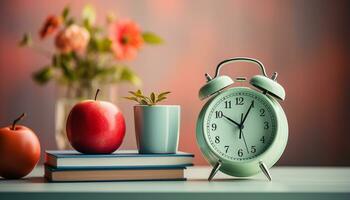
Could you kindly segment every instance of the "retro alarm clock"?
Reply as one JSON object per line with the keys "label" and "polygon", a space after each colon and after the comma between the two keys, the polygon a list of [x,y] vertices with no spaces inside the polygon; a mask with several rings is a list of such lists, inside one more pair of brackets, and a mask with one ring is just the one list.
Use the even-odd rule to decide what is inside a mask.
{"label": "retro alarm clock", "polygon": [[[199,98],[202,100],[210,98],[203,107],[198,117],[196,129],[196,137],[200,148],[205,157],[213,167],[208,179],[210,181],[215,175],[219,171],[232,176],[243,177],[254,175],[262,171],[271,182],[271,176],[268,170],[276,163],[281,156],[286,146],[288,137],[288,124],[286,116],[282,108],[277,100],[283,101],[285,98],[285,89],[276,81],[277,75],[276,71],[270,79],[266,73],[264,65],[259,61],[255,59],[243,57],[238,57],[225,60],[218,64],[214,78],[207,74],[205,74],[207,82],[199,91]],[[244,87],[236,86],[233,80],[228,76],[220,75],[220,70],[224,65],[233,62],[248,62],[256,64],[261,70],[262,75],[256,75],[251,78],[249,82],[252,87]],[[238,77],[235,81],[246,81],[245,77]]]}

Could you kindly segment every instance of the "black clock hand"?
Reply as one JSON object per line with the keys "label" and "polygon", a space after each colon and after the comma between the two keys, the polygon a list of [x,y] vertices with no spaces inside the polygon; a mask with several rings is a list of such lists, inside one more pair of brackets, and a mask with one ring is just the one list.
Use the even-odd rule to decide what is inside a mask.
{"label": "black clock hand", "polygon": [[239,127],[242,126],[240,124],[228,117],[224,115],[221,115],[224,117],[228,120],[233,123]]}
{"label": "black clock hand", "polygon": [[247,152],[249,155],[249,152],[247,144],[243,133],[242,132],[243,141],[244,141]]}
{"label": "black clock hand", "polygon": [[253,100],[249,108],[248,109],[248,110],[243,119],[241,123],[241,125],[243,125],[250,111],[254,104],[254,102]]}
{"label": "black clock hand", "polygon": [[240,120],[241,124],[240,129],[239,139],[241,139],[242,136],[243,138],[243,139],[248,155],[249,153],[249,152],[247,144],[243,133],[242,130],[244,127],[242,122],[243,116],[243,112],[241,115],[241,122]]}
{"label": "black clock hand", "polygon": [[[240,124],[239,129],[240,127],[239,139],[243,138],[242,137],[242,127]],[[243,114],[244,113],[241,114],[240,122],[242,125]]]}

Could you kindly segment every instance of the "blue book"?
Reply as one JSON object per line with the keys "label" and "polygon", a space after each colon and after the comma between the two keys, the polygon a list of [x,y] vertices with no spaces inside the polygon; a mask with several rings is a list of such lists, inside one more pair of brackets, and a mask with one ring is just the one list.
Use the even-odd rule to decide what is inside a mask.
{"label": "blue book", "polygon": [[140,154],[136,151],[132,150],[119,150],[111,154],[82,154],[76,151],[46,151],[45,158],[45,164],[54,168],[62,170],[87,169],[93,169],[97,170],[100,169],[104,170],[111,169],[143,169],[147,168],[151,169],[178,168],[184,168],[188,166],[192,166],[193,164],[194,155],[189,153],[182,152],[178,152],[175,154]]}

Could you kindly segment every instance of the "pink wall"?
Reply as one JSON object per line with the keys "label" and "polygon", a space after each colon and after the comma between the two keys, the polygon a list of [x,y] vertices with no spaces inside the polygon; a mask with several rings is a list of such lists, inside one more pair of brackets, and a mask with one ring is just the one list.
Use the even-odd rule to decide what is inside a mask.
{"label": "pink wall", "polygon": [[[286,88],[287,98],[282,104],[287,114],[290,126],[290,137],[286,151],[279,163],[286,165],[350,165],[350,137],[349,130],[350,114],[347,102],[350,92],[348,81],[346,76],[349,72],[348,58],[350,51],[348,2],[337,1],[330,3],[323,1],[235,1],[225,0],[219,1],[199,0],[187,1],[183,0],[111,1],[88,1],[96,6],[100,23],[104,14],[110,10],[116,11],[121,17],[128,17],[140,23],[141,27],[154,31],[165,38],[167,44],[157,47],[145,47],[136,60],[130,63],[144,80],[143,90],[169,90],[173,92],[168,103],[182,105],[182,118],[180,150],[196,153],[196,164],[206,164],[200,153],[195,141],[195,124],[197,116],[203,104],[197,97],[198,90],[204,82],[203,74],[207,72],[213,75],[215,65],[223,59],[235,56],[244,56],[255,57],[264,62],[270,75],[273,71],[279,72],[279,82]],[[67,4],[71,5],[74,14],[78,14],[85,1],[9,1],[0,3],[0,126],[8,125],[16,115],[24,111],[30,115],[24,122],[38,133],[44,150],[56,148],[54,138],[54,114],[55,92],[54,83],[44,87],[36,85],[31,79],[31,73],[47,63],[46,59],[27,49],[19,49],[16,44],[24,31],[36,33],[47,15],[57,13]],[[123,148],[135,148],[135,141],[133,127],[132,103],[120,99],[119,106],[126,115],[128,129]],[[250,76],[258,72],[255,68],[244,64],[234,70],[227,68],[222,71],[232,76],[243,75]],[[131,86],[119,85],[119,94],[124,96]],[[47,48],[52,48],[51,44],[47,43]]]}

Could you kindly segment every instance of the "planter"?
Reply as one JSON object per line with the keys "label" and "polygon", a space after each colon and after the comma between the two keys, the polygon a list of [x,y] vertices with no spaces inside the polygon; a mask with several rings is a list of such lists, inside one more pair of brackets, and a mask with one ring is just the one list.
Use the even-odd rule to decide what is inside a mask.
{"label": "planter", "polygon": [[116,104],[117,92],[117,88],[115,84],[104,84],[93,82],[87,86],[82,84],[66,85],[57,85],[57,92],[58,96],[56,101],[55,110],[55,137],[57,148],[60,150],[65,150],[72,149],[67,137],[66,130],[66,122],[70,111],[75,104],[83,100],[88,99],[93,99],[97,89],[101,89],[98,99],[101,100],[105,100]]}
{"label": "planter", "polygon": [[180,106],[176,105],[156,105],[152,106],[142,105],[134,105],[135,130],[136,136],[138,149],[140,154],[163,153],[176,153],[178,146],[179,137],[180,121]]}

